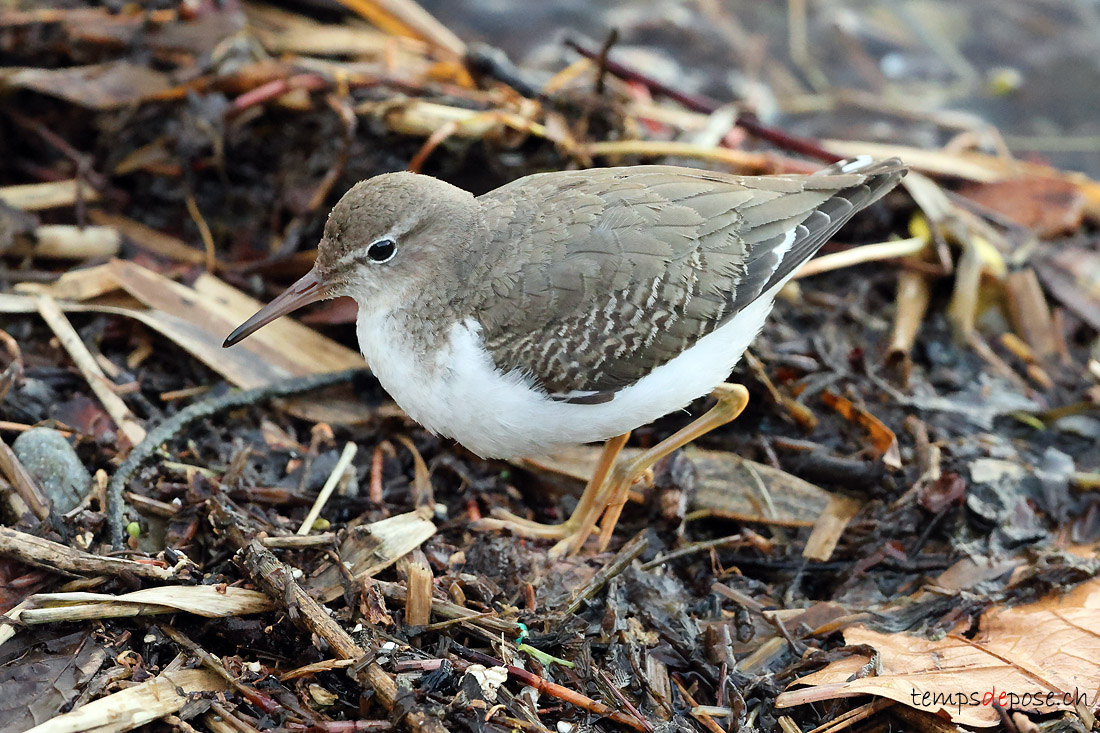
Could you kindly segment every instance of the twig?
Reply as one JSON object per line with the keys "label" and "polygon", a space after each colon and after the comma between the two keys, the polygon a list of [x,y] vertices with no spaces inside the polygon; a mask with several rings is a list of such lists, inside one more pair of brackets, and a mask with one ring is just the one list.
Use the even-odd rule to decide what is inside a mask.
{"label": "twig", "polygon": [[835,733],[871,716],[877,712],[897,704],[893,700],[882,698],[852,709],[809,731],[809,733]]}
{"label": "twig", "polygon": [[389,441],[383,440],[375,447],[372,457],[368,497],[372,504],[379,505],[383,504],[383,487],[382,482],[383,460],[385,456],[394,458],[396,454],[394,447]]}
{"label": "twig", "polygon": [[929,240],[920,236],[902,240],[865,245],[817,257],[810,261],[797,272],[795,278],[800,279],[814,275],[865,263],[898,258],[914,255],[924,250],[929,245]]}
{"label": "twig", "polygon": [[607,58],[612,47],[618,42],[619,36],[618,29],[613,27],[609,32],[604,42],[596,59],[597,69],[594,92],[598,96],[603,96],[606,84],[607,62]]}
{"label": "twig", "polygon": [[648,545],[648,540],[644,531],[638,534],[624,545],[603,568],[598,571],[584,586],[577,590],[564,609],[565,614],[575,613],[581,604],[596,594],[606,583],[619,574],[639,555],[643,552]]}
{"label": "twig", "polygon": [[193,194],[188,192],[185,201],[188,212],[199,231],[200,237],[204,245],[205,257],[204,263],[207,270],[211,272],[216,271],[217,261],[215,245],[210,228],[198,207]]}
{"label": "twig", "polygon": [[333,532],[327,532],[314,535],[302,536],[295,535],[283,536],[268,536],[261,539],[262,544],[266,547],[273,549],[300,549],[320,547],[333,545],[337,538],[337,534]]}
{"label": "twig", "polygon": [[506,666],[509,675],[534,688],[541,694],[546,694],[577,706],[594,714],[599,715],[643,733],[648,733],[648,729],[637,719],[632,716],[616,711],[609,706],[588,697],[580,693],[544,679],[518,667]]}
{"label": "twig", "polygon": [[[639,83],[656,93],[666,97],[693,111],[711,114],[721,106],[719,102],[703,95],[694,95],[671,87],[639,71],[606,57],[604,63],[607,71],[622,79]],[[572,39],[567,39],[564,44],[585,57],[594,61],[598,61],[601,52],[589,49]]]}
{"label": "twig", "polygon": [[700,711],[700,707],[698,703],[688,691],[680,679],[678,674],[675,674],[672,679],[680,693],[693,708],[691,715],[709,731],[713,733],[725,733],[712,717]]}
{"label": "twig", "polygon": [[[826,150],[814,141],[793,136],[762,124],[755,116],[746,113],[739,116],[735,124],[758,138],[768,141],[783,149],[827,162],[836,162],[844,158]],[[652,91],[667,97],[693,111],[712,114],[722,105],[707,96],[689,94],[673,88],[637,70],[607,58],[605,64],[607,71],[621,78],[642,84]],[[566,45],[589,59],[598,59],[600,54],[582,46],[574,40],[567,40]]]}
{"label": "twig", "polygon": [[341,4],[357,13],[376,26],[390,33],[421,39],[440,49],[460,57],[466,56],[466,45],[461,39],[413,0],[338,0]]}
{"label": "twig", "polygon": [[654,157],[659,156],[686,157],[717,162],[731,166],[739,170],[752,171],[762,171],[775,167],[774,157],[768,154],[727,148],[706,146],[681,141],[639,140],[613,140],[594,142],[582,146],[581,151],[589,156],[616,156],[633,155]]}
{"label": "twig", "polygon": [[53,299],[46,294],[37,298],[38,310],[82,373],[106,411],[133,447],[145,440],[146,431],[121,398],[112,390],[110,382],[67,318]]}
{"label": "twig", "polygon": [[229,410],[254,404],[268,399],[296,394],[345,382],[363,370],[354,369],[331,373],[312,375],[291,379],[252,390],[236,391],[192,404],[152,430],[145,441],[131,452],[112,477],[107,489],[107,519],[112,543],[121,547],[124,533],[123,516],[123,491],[133,475],[144,463],[155,455],[160,446],[170,440],[195,421]]}
{"label": "twig", "polygon": [[[224,679],[232,687],[264,713],[272,713],[282,708],[284,704],[289,703],[296,699],[290,695],[281,696],[279,700],[252,687],[244,684],[227,670],[219,658],[204,649],[180,631],[169,625],[160,625],[160,630],[190,655],[201,661],[203,665]],[[291,710],[290,721],[298,717],[298,722],[306,721],[315,722],[313,715],[295,705]]]}
{"label": "twig", "polygon": [[165,581],[176,577],[172,570],[158,565],[96,555],[71,548],[58,543],[5,527],[0,527],[0,555],[16,558],[28,564],[55,572],[83,575],[104,575],[114,577],[126,574],[149,580]]}
{"label": "twig", "polygon": [[637,709],[622,693],[619,689],[612,681],[604,670],[598,670],[601,678],[615,697],[628,710],[630,714],[636,718],[648,733],[653,733],[654,729],[653,725],[648,722]]}
{"label": "twig", "polygon": [[348,670],[348,675],[361,685],[371,688],[385,708],[394,712],[407,723],[415,733],[447,733],[440,721],[419,710],[403,708],[407,703],[406,697],[400,699],[396,682],[377,662],[369,661],[368,650],[358,645],[324,608],[295,581],[292,569],[282,563],[256,539],[251,539],[239,514],[225,502],[224,496],[210,500],[212,515],[217,523],[225,529],[231,542],[242,551],[242,564],[254,583],[278,603],[287,609],[290,618],[310,632],[324,640],[330,650],[339,658],[358,660]]}
{"label": "twig", "polygon": [[[490,638],[498,641],[501,634],[513,637],[517,636],[522,629],[518,623],[501,618],[495,614],[487,615],[454,603],[432,597],[431,613],[439,617],[459,621],[468,621],[473,625],[482,628],[490,634]],[[388,600],[392,600],[402,603],[407,603],[408,594],[406,589],[399,584],[375,579],[374,582]]]}
{"label": "twig", "polygon": [[[923,273],[913,270],[903,269],[899,272],[891,341],[887,350],[886,360],[891,364],[908,363],[910,353],[926,314],[930,299],[930,290],[927,276]],[[906,369],[906,382],[908,379],[908,369]]]}
{"label": "twig", "polygon": [[50,515],[50,503],[34,479],[25,468],[11,449],[4,441],[0,439],[0,472],[10,481],[18,496],[32,513],[40,520],[44,520]]}
{"label": "twig", "polygon": [[0,186],[0,202],[17,209],[25,211],[35,211],[69,206],[74,204],[82,196],[84,201],[95,201],[100,195],[84,182],[74,179],[40,183]]}
{"label": "twig", "polygon": [[706,541],[696,542],[669,552],[641,565],[641,570],[648,570],[666,563],[672,560],[687,556],[694,553],[734,544],[747,542],[741,533],[733,535]]}
{"label": "twig", "polygon": [[307,535],[320,514],[321,511],[339,482],[346,472],[358,450],[358,446],[353,442],[349,441],[345,446],[337,462],[296,534],[300,536]]}

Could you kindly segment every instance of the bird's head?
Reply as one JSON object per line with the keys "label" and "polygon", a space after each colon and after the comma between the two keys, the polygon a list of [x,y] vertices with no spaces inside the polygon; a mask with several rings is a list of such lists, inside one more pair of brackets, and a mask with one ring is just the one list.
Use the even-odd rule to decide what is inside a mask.
{"label": "bird's head", "polygon": [[330,214],[311,270],[230,334],[223,346],[232,346],[274,320],[314,301],[345,295],[355,299],[360,309],[388,310],[408,301],[419,290],[440,287],[440,277],[449,261],[470,247],[477,221],[478,203],[470,193],[435,178],[407,172],[383,174],[354,185],[339,201]]}

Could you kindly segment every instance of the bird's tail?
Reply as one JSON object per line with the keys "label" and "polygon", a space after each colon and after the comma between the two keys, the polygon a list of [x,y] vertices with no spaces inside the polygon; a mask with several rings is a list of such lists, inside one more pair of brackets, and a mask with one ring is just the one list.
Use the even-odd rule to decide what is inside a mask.
{"label": "bird's tail", "polygon": [[872,204],[896,186],[909,169],[897,158],[878,161],[862,156],[856,159],[840,161],[813,174],[810,178],[821,176],[830,178],[821,184],[823,188],[835,189],[835,193],[808,215],[806,219],[797,227],[795,240],[764,288],[765,291],[786,280],[847,222],[854,214]]}

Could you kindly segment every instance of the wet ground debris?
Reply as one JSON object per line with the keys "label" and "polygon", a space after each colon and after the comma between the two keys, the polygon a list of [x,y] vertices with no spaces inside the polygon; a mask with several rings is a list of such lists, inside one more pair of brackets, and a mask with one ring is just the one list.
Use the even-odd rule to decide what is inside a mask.
{"label": "wet ground debris", "polygon": [[[941,101],[985,97],[951,85],[982,84],[981,55],[950,27],[1026,35],[1036,58],[1057,55],[1033,35],[1055,27],[1059,49],[1080,46],[1094,25],[1085,11],[1005,2],[926,12],[985,13],[982,24],[842,2],[843,23],[811,4],[691,3],[674,54],[656,42],[669,31],[659,14],[622,10],[616,36],[546,35],[535,54],[508,58],[509,37],[475,44],[409,0],[350,0],[340,3],[7,4],[0,14],[0,613],[0,730],[356,730],[948,730],[964,725],[1020,730],[1091,727],[1096,709],[1095,618],[1100,530],[1100,246],[1100,184],[1056,155],[1016,154],[1021,140]],[[332,302],[275,325],[233,352],[220,349],[228,330],[310,267],[328,209],[358,179],[405,168],[438,176],[479,193],[529,173],[583,166],[670,163],[749,174],[812,171],[839,157],[899,156],[913,168],[900,188],[841,233],[789,288],[733,378],[748,385],[753,399],[740,420],[665,460],[634,489],[609,553],[548,561],[547,543],[469,529],[497,508],[542,521],[562,521],[597,457],[593,449],[512,464],[480,460],[408,421],[362,367],[348,303]],[[645,449],[686,422],[675,414],[635,432],[631,450]],[[988,70],[1019,116],[1051,117],[1012,92],[1012,73]],[[683,67],[696,51],[725,65],[720,80]],[[1000,711],[981,696],[1008,686]]]}

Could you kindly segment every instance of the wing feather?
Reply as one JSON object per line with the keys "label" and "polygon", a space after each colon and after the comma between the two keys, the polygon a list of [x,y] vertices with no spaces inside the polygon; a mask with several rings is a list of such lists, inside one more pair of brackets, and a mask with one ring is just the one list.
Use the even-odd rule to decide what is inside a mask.
{"label": "wing feather", "polygon": [[480,197],[486,234],[484,260],[471,274],[490,280],[493,298],[486,298],[477,311],[485,344],[500,369],[521,371],[557,399],[588,403],[604,401],[694,344],[790,275],[853,215],[892,188],[905,172],[905,167],[895,160],[845,168],[840,163],[812,176],[737,176],[665,166],[645,166],[540,174],[517,181]]}

